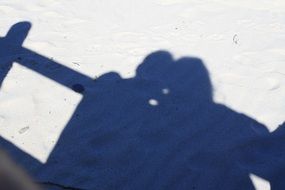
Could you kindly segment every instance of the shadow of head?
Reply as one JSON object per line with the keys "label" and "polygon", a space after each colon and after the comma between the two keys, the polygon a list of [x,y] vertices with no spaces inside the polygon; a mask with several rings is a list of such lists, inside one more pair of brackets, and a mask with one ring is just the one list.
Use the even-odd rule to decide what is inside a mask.
{"label": "shadow of head", "polygon": [[157,51],[148,55],[144,60],[138,67],[136,73],[136,77],[142,79],[152,81],[159,81],[164,90],[165,93],[171,93],[171,96],[180,101],[185,101],[189,102],[196,101],[212,101],[212,87],[208,71],[205,66],[202,60],[198,58],[190,57],[184,57],[177,60],[174,60],[172,55],[166,51]]}

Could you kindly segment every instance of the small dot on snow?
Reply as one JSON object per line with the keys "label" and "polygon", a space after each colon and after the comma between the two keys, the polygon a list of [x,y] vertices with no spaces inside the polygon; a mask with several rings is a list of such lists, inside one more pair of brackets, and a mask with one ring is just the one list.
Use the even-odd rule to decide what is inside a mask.
{"label": "small dot on snow", "polygon": [[158,101],[154,99],[150,99],[149,102],[150,105],[153,106],[157,106],[158,105]]}

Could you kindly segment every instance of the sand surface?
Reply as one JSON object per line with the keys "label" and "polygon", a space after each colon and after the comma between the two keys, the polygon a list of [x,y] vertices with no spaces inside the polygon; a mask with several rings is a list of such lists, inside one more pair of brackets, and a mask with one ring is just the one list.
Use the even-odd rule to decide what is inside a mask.
{"label": "sand surface", "polygon": [[264,1],[254,0],[227,1],[223,0],[206,1],[190,0],[125,0],[121,1],[109,0],[64,1],[48,0],[1,0],[0,5],[0,62],[0,125],[1,145],[32,174],[37,181],[49,184],[50,189],[61,188],[55,184],[81,189],[264,189],[285,189],[285,154],[283,138],[285,133],[282,124],[285,118],[285,2],[281,0]]}

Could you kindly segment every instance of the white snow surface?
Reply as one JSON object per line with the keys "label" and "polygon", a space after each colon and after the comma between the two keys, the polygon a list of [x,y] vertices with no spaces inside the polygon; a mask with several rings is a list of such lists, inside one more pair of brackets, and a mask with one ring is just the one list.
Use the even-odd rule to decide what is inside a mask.
{"label": "white snow surface", "polygon": [[[273,133],[285,119],[285,0],[238,0],[123,0],[119,1],[113,0],[31,0],[27,1],[19,0],[0,0],[0,36],[4,37],[12,25],[21,21],[31,21],[32,27],[24,42],[23,46],[92,78],[97,78],[106,73],[113,71],[118,73],[124,78],[130,78],[134,76],[137,67],[149,53],[159,50],[165,50],[169,52],[177,59],[186,56],[196,57],[201,59],[210,73],[210,78],[213,85],[214,101],[246,115],[263,124]],[[81,95],[37,73],[26,68],[15,62],[4,81],[0,91],[0,135],[5,139],[44,164],[47,160],[62,132],[81,99]]]}

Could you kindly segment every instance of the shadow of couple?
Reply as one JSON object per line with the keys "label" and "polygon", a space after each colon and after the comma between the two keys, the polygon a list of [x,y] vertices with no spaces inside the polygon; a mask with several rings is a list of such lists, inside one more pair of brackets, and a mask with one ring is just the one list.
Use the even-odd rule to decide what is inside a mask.
{"label": "shadow of couple", "polygon": [[[238,113],[222,105],[214,103],[212,99],[212,87],[208,72],[201,59],[190,57],[186,57],[174,60],[168,51],[159,51],[149,54],[137,68],[135,78],[124,79],[114,72],[106,73],[95,80],[23,47],[22,43],[25,38],[30,27],[30,23],[24,22],[13,26],[7,36],[0,39],[0,47],[5,48],[0,55],[2,62],[0,68],[0,85],[8,73],[13,60],[83,95],[82,99],[60,137],[60,138],[45,164],[40,163],[2,138],[0,144],[39,181],[47,181],[85,189],[225,189],[255,189],[249,175],[254,174],[269,181],[272,189],[284,189],[285,184],[284,139],[285,133],[283,124],[273,133],[269,133],[265,126],[243,114]],[[29,60],[34,60],[39,64],[31,64]]]}

